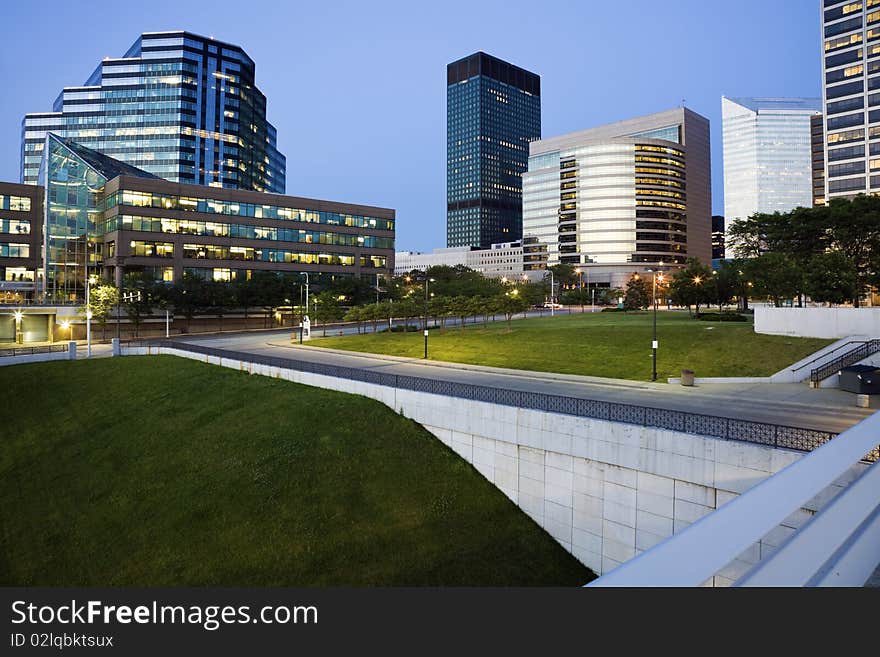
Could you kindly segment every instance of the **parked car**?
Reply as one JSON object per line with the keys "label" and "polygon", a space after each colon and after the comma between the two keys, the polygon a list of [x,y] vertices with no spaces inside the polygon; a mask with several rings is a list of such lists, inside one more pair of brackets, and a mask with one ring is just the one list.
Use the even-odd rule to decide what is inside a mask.
{"label": "parked car", "polygon": [[564,307],[562,304],[550,302],[545,302],[543,305],[544,308],[560,309]]}

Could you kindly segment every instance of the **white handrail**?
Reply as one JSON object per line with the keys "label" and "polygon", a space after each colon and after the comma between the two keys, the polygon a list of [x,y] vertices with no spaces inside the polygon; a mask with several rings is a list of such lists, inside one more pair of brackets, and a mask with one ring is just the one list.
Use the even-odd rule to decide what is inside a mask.
{"label": "white handrail", "polygon": [[702,518],[684,530],[590,583],[588,586],[639,586],[692,587],[701,585],[775,528],[792,513],[801,508],[875,448],[880,440],[880,414],[876,413],[718,509]]}

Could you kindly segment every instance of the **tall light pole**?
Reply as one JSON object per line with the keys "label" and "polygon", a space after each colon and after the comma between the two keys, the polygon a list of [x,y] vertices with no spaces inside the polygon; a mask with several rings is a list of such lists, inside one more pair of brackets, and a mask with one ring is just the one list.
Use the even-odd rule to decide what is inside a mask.
{"label": "tall light pole", "polygon": [[86,275],[86,294],[85,303],[86,307],[87,345],[87,357],[91,357],[91,333],[90,328],[91,324],[92,312],[90,305],[90,287],[93,281],[94,276]]}
{"label": "tall light pole", "polygon": [[428,359],[428,337],[429,333],[428,328],[428,286],[429,282],[435,279],[429,279],[426,272],[425,279],[425,290],[424,313],[424,359]]}
{"label": "tall light pole", "polygon": [[552,269],[548,269],[551,279],[551,290],[550,297],[551,313],[551,317],[555,316],[555,301],[554,292],[555,288],[554,275]]}
{"label": "tall light pole", "polygon": [[305,288],[305,311],[307,316],[309,304],[309,272],[301,272],[301,275],[305,275],[306,279]]}
{"label": "tall light pole", "polygon": [[[653,308],[653,330],[652,353],[652,381],[657,381],[657,352],[658,348],[657,331],[657,300],[656,291],[658,274],[656,270],[653,270],[652,283],[653,290],[652,294]],[[661,272],[659,276],[661,284],[663,281],[663,274]]]}
{"label": "tall light pole", "polygon": [[380,294],[380,282],[379,284],[380,275],[378,272],[376,275],[376,302],[378,306],[380,300],[379,298]]}

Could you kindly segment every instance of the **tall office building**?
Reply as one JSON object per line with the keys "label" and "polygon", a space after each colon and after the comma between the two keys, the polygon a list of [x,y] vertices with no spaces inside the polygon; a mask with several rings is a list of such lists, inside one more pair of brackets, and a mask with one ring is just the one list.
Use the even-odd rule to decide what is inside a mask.
{"label": "tall office building", "polygon": [[26,114],[22,124],[21,161],[21,182],[36,184],[46,135],[51,132],[173,182],[279,193],[285,192],[285,158],[276,148],[276,130],[266,119],[266,98],[255,85],[255,64],[239,46],[179,31],[142,34],[121,58],[105,58],[81,87],[66,87],[56,99],[52,112]]}
{"label": "tall office building", "polygon": [[472,246],[487,248],[492,244],[519,240],[522,235],[522,175],[527,169],[530,141],[541,138],[540,76],[484,53],[479,52],[447,66],[447,247]]}
{"label": "tall office building", "polygon": [[813,203],[812,181],[813,177],[811,146],[811,119],[821,112],[821,98],[732,98],[722,97],[723,166],[724,170],[724,206],[727,229],[737,220],[746,218],[755,213],[787,212],[797,207],[811,207]]}
{"label": "tall office building", "polygon": [[712,215],[712,228],[711,241],[712,251],[713,269],[725,256],[725,223],[724,216],[716,215]]}
{"label": "tall office building", "polygon": [[857,194],[880,191],[880,90],[880,2],[873,0],[854,1],[822,0],[820,6],[823,13],[823,113],[825,117],[825,198],[851,197]]}
{"label": "tall office building", "polygon": [[820,206],[825,204],[825,163],[824,157],[825,151],[824,120],[824,115],[820,114],[815,114],[811,119],[812,192],[813,198],[813,207]]}
{"label": "tall office building", "polygon": [[523,230],[548,246],[548,265],[567,263],[584,269],[587,282],[623,286],[634,272],[683,264],[688,257],[696,257],[706,264],[711,262],[711,202],[709,120],[685,108],[680,108],[530,143],[529,169],[523,177]]}

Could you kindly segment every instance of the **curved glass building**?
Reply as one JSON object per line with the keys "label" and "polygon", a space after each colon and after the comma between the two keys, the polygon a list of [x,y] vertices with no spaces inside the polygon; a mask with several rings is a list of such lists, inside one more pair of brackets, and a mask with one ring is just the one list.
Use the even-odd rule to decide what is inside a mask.
{"label": "curved glass building", "polygon": [[240,47],[182,31],[143,33],[121,58],[105,58],[81,87],[66,87],[56,99],[52,112],[26,114],[22,124],[21,161],[21,183],[36,184],[46,136],[50,132],[172,182],[278,193],[285,192],[285,158],[276,148],[276,129],[266,120],[266,98],[255,85],[255,64]]}
{"label": "curved glass building", "polygon": [[564,263],[580,267],[591,282],[621,285],[632,273],[664,265],[681,265],[689,257],[696,257],[708,264],[711,259],[711,200],[708,120],[689,110],[682,108],[530,143],[529,171],[523,176],[523,231],[548,246],[548,265]]}

